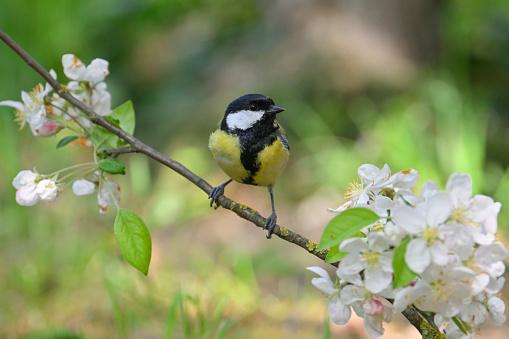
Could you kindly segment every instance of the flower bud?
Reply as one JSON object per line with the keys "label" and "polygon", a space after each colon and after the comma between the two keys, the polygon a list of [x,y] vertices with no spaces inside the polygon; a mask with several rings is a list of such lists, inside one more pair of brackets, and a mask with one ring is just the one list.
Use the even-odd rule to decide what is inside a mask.
{"label": "flower bud", "polygon": [[92,182],[85,179],[77,179],[72,185],[72,190],[74,194],[79,196],[86,195],[93,193],[95,190],[96,185]]}
{"label": "flower bud", "polygon": [[38,176],[38,174],[33,172],[29,170],[24,170],[19,172],[17,176],[14,178],[12,183],[15,188],[19,189],[24,186],[34,184]]}
{"label": "flower bud", "polygon": [[53,201],[56,197],[58,192],[58,187],[57,187],[55,182],[51,180],[47,179],[43,179],[37,184],[36,191],[41,200],[49,201]]}
{"label": "flower bud", "polygon": [[382,302],[379,300],[368,300],[363,306],[363,310],[369,315],[373,316],[378,315],[383,313],[384,309]]}
{"label": "flower bud", "polygon": [[24,206],[32,206],[36,204],[40,199],[40,198],[36,191],[37,186],[34,182],[33,184],[23,186],[16,191],[16,201],[19,205]]}
{"label": "flower bud", "polygon": [[47,137],[52,136],[59,132],[63,127],[64,126],[58,125],[53,121],[49,120],[46,120],[39,129],[35,130],[39,135],[43,137]]}

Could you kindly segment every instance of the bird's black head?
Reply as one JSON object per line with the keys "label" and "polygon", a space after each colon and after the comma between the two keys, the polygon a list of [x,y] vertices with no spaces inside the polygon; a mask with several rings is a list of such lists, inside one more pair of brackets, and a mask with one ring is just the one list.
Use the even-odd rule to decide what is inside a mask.
{"label": "bird's black head", "polygon": [[269,127],[274,125],[276,114],[284,111],[285,109],[275,105],[273,100],[266,96],[259,94],[247,94],[236,99],[229,104],[226,110],[221,126],[222,130],[240,130],[245,131],[252,128]]}

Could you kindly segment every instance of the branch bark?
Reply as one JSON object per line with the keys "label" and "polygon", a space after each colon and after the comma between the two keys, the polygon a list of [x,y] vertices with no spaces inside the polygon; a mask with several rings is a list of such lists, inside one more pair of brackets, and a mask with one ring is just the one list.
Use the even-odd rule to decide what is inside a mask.
{"label": "branch bark", "polygon": [[[0,39],[13,50],[32,68],[47,81],[58,94],[60,96],[86,114],[91,122],[104,128],[126,141],[131,146],[124,149],[105,151],[110,156],[115,157],[123,153],[142,153],[176,172],[194,184],[208,195],[209,195],[213,187],[207,182],[180,163],[170,158],[140,141],[108,121],[71,95],[62,85],[51,76],[47,70],[43,67],[9,36],[0,29]],[[276,224],[273,234],[280,238],[298,246],[315,256],[324,261],[328,252],[327,250],[317,251],[318,244],[295,232]],[[247,206],[236,202],[224,196],[220,196],[218,200],[220,206],[225,209],[230,210],[242,218],[249,221],[260,228],[264,227],[266,219],[260,215],[257,211]],[[430,331],[427,326],[423,326],[423,323],[428,324],[415,308],[409,307],[402,313],[419,332],[424,335],[425,328]],[[435,335],[440,335],[436,330],[436,326],[428,326]],[[337,267],[337,263],[332,265]]]}

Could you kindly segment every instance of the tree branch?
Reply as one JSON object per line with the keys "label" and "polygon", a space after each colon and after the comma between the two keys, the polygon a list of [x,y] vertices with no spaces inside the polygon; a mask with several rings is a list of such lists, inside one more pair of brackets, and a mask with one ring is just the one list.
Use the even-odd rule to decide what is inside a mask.
{"label": "tree branch", "polygon": [[[178,173],[198,187],[208,195],[211,191],[213,187],[207,182],[180,163],[168,157],[156,150],[145,144],[108,121],[73,96],[58,82],[51,76],[47,70],[43,67],[9,36],[0,29],[0,38],[12,49],[31,67],[47,81],[60,96],[86,114],[94,124],[101,126],[126,141],[131,147],[121,150],[109,150],[113,156],[121,153],[132,152],[142,153]],[[324,261],[328,251],[325,250],[317,251],[317,243],[311,241],[305,237],[286,228],[276,225],[273,234],[304,249]],[[247,206],[235,202],[224,196],[218,198],[219,206],[232,211],[240,217],[249,221],[259,227],[263,228],[266,220],[255,210]]]}
{"label": "tree branch", "polygon": [[[126,141],[131,147],[115,150],[107,150],[106,154],[115,157],[123,153],[142,153],[176,172],[194,184],[208,195],[211,191],[213,187],[203,179],[188,169],[183,165],[145,144],[133,136],[109,122],[90,108],[74,97],[58,82],[51,76],[47,70],[43,67],[9,36],[0,29],[0,38],[13,50],[32,68],[46,80],[60,96],[80,110],[89,117],[90,121],[97,125],[101,126]],[[283,227],[276,225],[273,233],[280,238],[296,245],[302,248],[313,255],[324,261],[328,252],[327,250],[317,251],[318,244],[295,232]],[[258,212],[251,208],[236,202],[224,196],[219,196],[218,201],[219,205],[225,209],[230,210],[242,218],[249,221],[260,228],[264,227],[266,220]],[[423,335],[424,328],[423,323],[427,323],[414,307],[410,307],[402,312],[412,325]],[[430,326],[432,332],[436,329]],[[337,263],[332,265],[337,267]]]}

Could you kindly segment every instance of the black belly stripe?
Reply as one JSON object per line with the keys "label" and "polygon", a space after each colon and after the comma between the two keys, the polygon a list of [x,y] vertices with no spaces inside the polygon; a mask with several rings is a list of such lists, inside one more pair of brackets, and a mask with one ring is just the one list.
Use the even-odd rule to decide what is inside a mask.
{"label": "black belly stripe", "polygon": [[267,137],[254,144],[244,143],[241,137],[241,144],[243,144],[240,160],[244,168],[250,172],[250,174],[247,178],[243,179],[243,183],[248,184],[254,184],[254,177],[259,170],[259,164],[257,160],[259,152],[265,148],[271,145],[276,141],[277,137],[275,134],[272,134]]}

